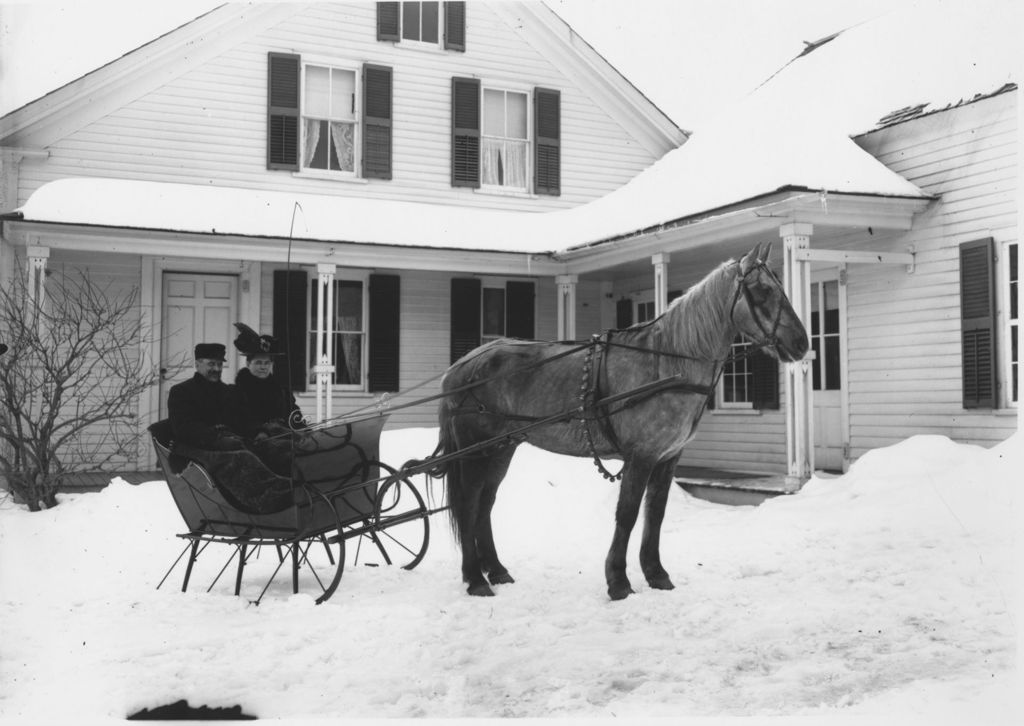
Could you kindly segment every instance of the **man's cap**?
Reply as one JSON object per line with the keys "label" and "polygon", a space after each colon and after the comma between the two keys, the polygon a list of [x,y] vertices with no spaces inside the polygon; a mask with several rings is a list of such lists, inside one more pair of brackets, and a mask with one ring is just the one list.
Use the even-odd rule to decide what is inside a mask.
{"label": "man's cap", "polygon": [[195,346],[194,355],[196,359],[206,359],[217,360],[223,362],[226,360],[226,349],[225,345],[217,343],[200,343]]}

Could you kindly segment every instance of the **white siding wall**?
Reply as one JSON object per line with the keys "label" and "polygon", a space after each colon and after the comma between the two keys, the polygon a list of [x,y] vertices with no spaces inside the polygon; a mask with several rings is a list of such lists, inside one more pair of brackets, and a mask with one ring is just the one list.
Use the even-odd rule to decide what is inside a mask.
{"label": "white siding wall", "polygon": [[[450,364],[450,281],[455,274],[400,270],[393,273],[401,276],[400,393],[389,395],[394,405],[405,404],[440,393],[440,377]],[[536,329],[538,339],[551,339],[555,337],[556,320],[554,310],[556,300],[554,280],[537,278],[536,282]],[[396,411],[389,420],[387,428],[432,427],[437,425],[437,403],[431,402]],[[339,416],[372,403],[380,397],[379,393],[337,393],[332,402],[334,416]],[[273,265],[262,265],[261,283],[264,293],[261,305],[259,328],[264,331],[271,330],[272,314]],[[316,408],[315,392],[298,395],[299,402],[307,416],[312,417]]]}
{"label": "white siding wall", "polygon": [[848,302],[851,447],[854,458],[875,447],[888,445],[915,434],[941,434],[959,441],[989,446],[1003,440],[1016,430],[1016,410],[965,410],[962,405],[958,244],[991,235],[998,244],[1017,240],[1017,94],[1012,92],[862,136],[856,141],[890,168],[942,199],[916,220],[912,232],[882,240],[863,233],[849,241],[861,248],[900,251],[913,244],[917,254],[916,270],[909,276],[901,266],[862,265],[850,267]]}
{"label": "white siding wall", "polygon": [[[375,4],[312,4],[304,11],[50,146],[50,160],[22,164],[19,203],[45,182],[68,176],[95,176],[358,196],[537,211],[581,204],[616,189],[656,159],[605,112],[486,5],[470,3],[467,8],[467,51],[463,53],[376,41]],[[265,167],[267,51],[298,53],[305,58],[360,67],[365,61],[393,67],[393,180],[345,181],[299,177],[288,171],[268,171]],[[499,195],[450,187],[450,88],[452,76],[475,76],[485,83],[508,84],[525,91],[537,85],[561,90],[562,136],[562,196]]]}

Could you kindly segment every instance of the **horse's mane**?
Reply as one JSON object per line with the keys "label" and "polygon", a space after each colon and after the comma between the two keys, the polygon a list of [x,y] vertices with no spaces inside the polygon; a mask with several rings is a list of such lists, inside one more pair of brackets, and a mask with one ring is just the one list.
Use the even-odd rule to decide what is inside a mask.
{"label": "horse's mane", "polygon": [[668,349],[707,359],[713,359],[721,354],[720,348],[724,329],[731,325],[728,303],[734,294],[735,260],[730,259],[722,263],[670,304],[664,314],[659,318],[661,331]]}

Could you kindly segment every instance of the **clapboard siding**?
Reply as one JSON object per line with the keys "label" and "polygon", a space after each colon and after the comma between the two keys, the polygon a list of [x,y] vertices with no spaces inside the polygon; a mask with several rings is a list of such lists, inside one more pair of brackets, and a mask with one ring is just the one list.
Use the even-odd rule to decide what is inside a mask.
{"label": "clapboard siding", "polygon": [[1016,427],[1016,417],[1007,411],[965,411],[962,405],[958,244],[991,235],[1000,243],[1017,239],[1017,152],[1016,93],[1005,93],[995,97],[867,134],[855,140],[869,153],[940,200],[916,219],[913,231],[861,241],[859,248],[900,251],[914,245],[917,266],[911,275],[900,265],[850,265],[848,281],[849,415],[851,454],[855,458],[871,448],[888,445],[915,434],[941,434],[957,440],[989,446],[1006,438]]}
{"label": "clapboard siding", "polygon": [[[376,40],[374,4],[370,3],[327,5],[315,4],[52,145],[47,163],[22,165],[19,203],[45,182],[64,177],[92,175],[144,180],[200,183],[304,193],[347,195],[527,211],[541,211],[582,204],[616,189],[657,159],[600,107],[488,6],[471,3],[467,8],[468,51],[456,53]],[[265,169],[266,59],[268,51],[299,53],[309,60],[359,68],[367,61],[393,68],[393,180],[354,184]],[[452,76],[474,76],[486,84],[506,85],[526,91],[538,85],[561,91],[561,196],[501,195],[451,187],[449,163],[450,137],[450,84]]]}
{"label": "clapboard siding", "polygon": [[[400,274],[400,392],[387,395],[393,405],[401,405],[440,393],[440,377],[449,366],[450,280],[453,274],[400,270],[391,274]],[[556,298],[554,281],[548,279],[531,279],[536,285],[535,304],[537,339],[554,340],[556,325]],[[430,402],[394,412],[386,428],[429,427],[437,426],[437,402]],[[265,263],[261,268],[261,285],[264,292],[260,304],[260,319],[257,323],[263,331],[271,329],[273,272],[281,267]],[[335,394],[333,400],[333,415],[339,416],[371,404],[380,398],[379,394],[343,392]],[[305,415],[312,419],[317,405],[313,391],[296,396]]]}

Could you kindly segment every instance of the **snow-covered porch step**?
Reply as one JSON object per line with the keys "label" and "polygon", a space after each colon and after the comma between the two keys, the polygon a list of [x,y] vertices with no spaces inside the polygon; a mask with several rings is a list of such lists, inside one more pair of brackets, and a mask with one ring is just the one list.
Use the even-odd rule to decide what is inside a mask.
{"label": "snow-covered porch step", "polygon": [[784,474],[731,471],[713,468],[690,466],[678,466],[675,473],[675,482],[693,496],[717,503],[736,505],[758,505],[766,499],[795,492]]}

